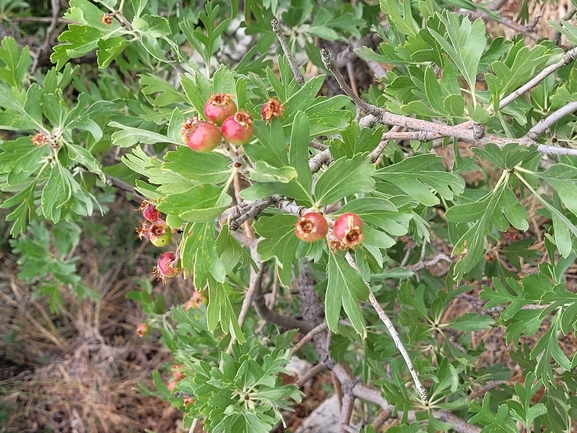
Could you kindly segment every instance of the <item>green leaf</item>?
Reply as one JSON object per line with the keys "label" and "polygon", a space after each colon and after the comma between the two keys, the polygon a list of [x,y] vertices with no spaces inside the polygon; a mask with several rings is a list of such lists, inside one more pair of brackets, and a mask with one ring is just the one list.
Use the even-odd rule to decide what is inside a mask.
{"label": "green leaf", "polygon": [[[273,182],[288,183],[295,179],[299,174],[295,168],[288,166],[279,168],[271,166],[265,161],[257,161],[253,170],[250,170],[249,178],[253,181],[258,182]],[[310,169],[306,171],[310,173]]]}
{"label": "green leaf", "polygon": [[29,52],[29,47],[25,46],[21,51],[13,37],[6,36],[2,40],[2,46],[0,49],[0,60],[4,62],[4,67],[0,68],[0,80],[4,81],[14,87],[21,87],[24,81],[24,78],[32,62]]}
{"label": "green leaf", "polygon": [[402,2],[402,6],[397,0],[380,0],[380,5],[381,9],[387,16],[390,23],[396,30],[405,35],[416,35],[419,31],[420,27],[413,17],[411,7],[411,3],[406,1]]}
{"label": "green leaf", "polygon": [[234,74],[224,65],[220,65],[213,77],[213,84],[212,88],[214,93],[220,93],[231,94],[238,105],[238,97],[236,88],[236,84]]}
{"label": "green leaf", "polygon": [[342,158],[335,161],[319,178],[315,186],[314,194],[315,198],[315,206],[318,207],[333,203],[338,200],[349,195],[367,193],[374,190],[374,181],[371,176],[374,174],[374,167],[366,157],[359,155],[351,159]]}
{"label": "green leaf", "polygon": [[455,274],[456,278],[460,278],[463,274],[471,270],[476,266],[483,255],[485,248],[485,237],[492,229],[494,224],[501,231],[507,230],[509,226],[499,209],[499,203],[507,187],[505,181],[501,186],[485,195],[483,198],[473,203],[454,206],[447,211],[445,216],[448,221],[457,222],[474,222],[470,228],[461,237],[455,245],[453,250],[453,254],[465,254],[455,267]]}
{"label": "green leaf", "polygon": [[295,115],[295,119],[292,127],[290,141],[290,154],[289,152],[290,163],[294,168],[298,174],[297,182],[308,194],[312,189],[312,176],[308,163],[310,131],[308,116],[300,111]]}
{"label": "green leaf", "polygon": [[255,135],[260,143],[254,143],[249,146],[246,146],[245,151],[252,159],[265,161],[271,165],[277,167],[290,166],[288,157],[286,140],[280,119],[276,118],[268,125],[260,121],[254,122],[255,130]]}
{"label": "green leaf", "polygon": [[[551,52],[549,48],[543,45],[538,44],[531,48],[525,46],[523,42],[519,41],[509,49],[505,62],[500,60],[492,63],[491,67],[497,79],[487,79],[488,86],[497,105],[500,98],[508,94],[526,82],[535,75],[535,71],[541,70],[546,63],[551,60]],[[489,78],[489,73],[485,76]]]}
{"label": "green leaf", "polygon": [[283,103],[284,107],[284,115],[288,119],[292,118],[299,110],[305,110],[315,98],[319,91],[324,81],[325,77],[324,75],[319,75],[306,82],[302,87],[301,87]]}
{"label": "green leaf", "polygon": [[207,317],[207,323],[209,331],[214,332],[220,327],[224,333],[229,334],[240,343],[246,342],[245,337],[238,324],[238,320],[226,291],[225,286],[209,278],[208,282],[209,302],[206,313]]}
{"label": "green leaf", "polygon": [[231,162],[230,158],[218,153],[211,152],[203,153],[194,152],[185,146],[178,146],[175,151],[169,151],[164,157],[165,161],[161,166],[163,171],[170,171],[184,180],[206,184],[219,184],[226,181],[230,178],[232,171],[230,166]]}
{"label": "green leaf", "polygon": [[188,74],[184,74],[181,79],[181,84],[190,103],[199,114],[203,115],[205,102],[210,98],[212,92],[209,80],[202,74],[197,71],[195,71],[194,75]]}
{"label": "green leaf", "polygon": [[260,255],[263,262],[267,261],[274,258],[278,266],[278,270],[280,282],[286,287],[290,287],[292,280],[292,263],[296,256],[296,252],[300,241],[294,234],[294,230],[296,222],[296,217],[289,215],[275,215],[271,217],[262,217],[254,223],[255,231],[264,238],[258,243],[257,250]]}
{"label": "green leaf", "polygon": [[537,343],[530,353],[530,360],[538,360],[537,367],[535,372],[540,379],[547,383],[551,384],[555,383],[555,374],[552,369],[551,358],[555,360],[560,367],[567,371],[571,371],[571,363],[566,354],[560,348],[558,340],[558,334],[560,331],[560,319],[562,310],[558,310],[557,314],[551,318],[551,324],[549,328]]}
{"label": "green leaf", "polygon": [[130,44],[129,40],[119,37],[113,37],[106,39],[99,39],[97,43],[98,50],[97,51],[97,59],[98,67],[101,69],[107,68],[119,55],[121,55]]}
{"label": "green leaf", "polygon": [[115,144],[121,147],[129,147],[139,143],[144,144],[167,143],[183,146],[182,142],[174,140],[164,135],[154,132],[146,130],[123,125],[117,122],[110,122],[110,126],[122,129],[121,130],[113,133],[111,138]]}
{"label": "green leaf", "polygon": [[214,248],[215,236],[215,232],[211,222],[206,223],[190,223],[184,228],[182,237],[184,241],[181,244],[181,256],[182,266],[188,275],[192,275],[194,283],[196,287],[203,288],[209,281],[213,279],[220,283],[224,283],[226,276],[226,270],[224,265],[218,256]]}
{"label": "green leaf", "polygon": [[447,325],[448,326],[458,331],[468,332],[475,331],[491,329],[496,320],[488,316],[480,315],[476,313],[466,313],[450,321]]}
{"label": "green leaf", "polygon": [[447,95],[437,80],[436,74],[431,66],[429,66],[425,69],[424,78],[424,87],[427,98],[432,108],[438,113],[442,114],[446,114],[445,109],[444,100]]}
{"label": "green leaf", "polygon": [[372,151],[378,145],[381,140],[382,132],[382,127],[378,127],[374,129],[366,128],[360,128],[357,122],[352,122],[346,129],[342,131],[342,139],[335,138],[330,142],[331,155],[336,159],[343,157],[351,158],[359,153],[364,153]]}
{"label": "green leaf", "polygon": [[54,222],[58,222],[61,217],[61,207],[71,198],[72,192],[68,177],[66,176],[65,169],[59,164],[54,164],[51,169],[48,180],[42,192],[41,201],[41,208],[44,216]]}
{"label": "green leaf", "polygon": [[573,214],[577,215],[577,169],[576,167],[561,163],[557,163],[550,166],[544,173],[534,172],[531,173],[545,180],[554,187],[565,205]]}
{"label": "green leaf", "polygon": [[184,98],[182,94],[175,89],[170,83],[160,77],[149,74],[142,74],[140,78],[140,83],[142,87],[141,92],[145,95],[154,95],[156,98],[149,98],[154,106],[159,107],[165,107],[165,106],[177,103],[184,102]]}
{"label": "green leaf", "polygon": [[410,197],[427,206],[433,206],[438,204],[439,200],[431,190],[435,191],[442,197],[447,200],[452,200],[455,194],[459,195],[463,192],[465,184],[464,180],[459,176],[455,174],[446,172],[442,163],[442,158],[432,155],[427,154],[425,155],[418,155],[405,159],[398,163],[377,170],[375,176],[379,178],[385,182],[390,183],[404,192]]}
{"label": "green leaf", "polygon": [[193,187],[186,191],[179,193],[170,194],[156,206],[162,212],[169,214],[174,214],[186,221],[195,222],[200,222],[211,221],[219,215],[230,205],[232,198],[227,194],[228,184],[221,186],[217,186],[209,184],[202,184]]}
{"label": "green leaf", "polygon": [[486,40],[485,33],[486,29],[483,21],[479,18],[473,23],[467,18],[445,10],[443,14],[437,14],[438,18],[444,23],[448,37],[448,40],[431,28],[428,29],[431,34],[456,64],[469,86],[473,95],[473,101],[475,106],[475,87],[477,70],[486,45]]}
{"label": "green leaf", "polygon": [[215,249],[225,267],[226,274],[232,272],[237,265],[244,266],[251,264],[256,267],[250,255],[230,233],[228,224],[223,225],[215,243]]}
{"label": "green leaf", "polygon": [[338,323],[342,307],[355,329],[364,339],[366,336],[366,332],[363,314],[358,302],[367,300],[369,292],[368,287],[358,271],[354,269],[347,263],[343,252],[337,252],[336,254],[330,253],[327,269],[328,280],[327,291],[325,297],[325,314],[328,327],[334,332],[338,332]]}
{"label": "green leaf", "polygon": [[519,270],[521,269],[520,258],[523,258],[525,262],[531,263],[535,260],[539,258],[540,254],[538,250],[529,248],[535,244],[535,238],[526,238],[512,243],[498,252],[502,253],[506,257],[509,262]]}

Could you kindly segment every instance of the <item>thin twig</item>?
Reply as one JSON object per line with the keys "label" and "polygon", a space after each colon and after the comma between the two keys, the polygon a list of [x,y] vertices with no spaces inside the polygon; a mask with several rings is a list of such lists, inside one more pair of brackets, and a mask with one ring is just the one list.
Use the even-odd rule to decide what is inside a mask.
{"label": "thin twig", "polygon": [[547,145],[539,145],[536,150],[542,153],[556,155],[564,155],[577,156],[577,149],[559,147],[555,146]]}
{"label": "thin twig", "polygon": [[321,51],[321,56],[324,64],[333,74],[339,85],[348,97],[349,96],[354,103],[365,112],[374,117],[370,119],[363,118],[359,123],[364,128],[374,122],[389,125],[399,126],[422,131],[435,133],[443,136],[454,137],[481,145],[491,143],[501,146],[514,142],[524,145],[536,144],[535,141],[527,137],[516,139],[501,137],[494,135],[486,135],[480,139],[476,139],[476,133],[471,124],[464,128],[464,124],[453,126],[433,122],[404,116],[391,113],[380,107],[370,104],[363,100],[357,97],[346,83],[339,71],[335,68],[328,50],[323,48]]}
{"label": "thin twig", "polygon": [[325,165],[329,165],[333,162],[333,158],[330,152],[330,149],[326,149],[309,159],[309,167],[312,173],[316,173]]}
{"label": "thin twig", "polygon": [[308,371],[294,383],[299,388],[303,386],[308,380],[315,376],[319,373],[327,368],[325,364],[321,362]]}
{"label": "thin twig", "polygon": [[287,58],[296,81],[302,87],[305,82],[304,78],[300,71],[296,59],[292,55],[288,46],[286,42],[286,38],[284,34],[279,27],[279,22],[276,18],[271,21],[271,26],[277,37],[283,50],[283,51]]}
{"label": "thin twig", "polygon": [[[388,330],[392,338],[395,345],[401,354],[409,370],[421,399],[424,403],[428,401],[427,393],[418,376],[409,355],[404,346],[392,322],[375,297],[369,284],[365,281],[365,283],[369,291],[369,300],[381,320]],[[351,254],[348,251],[345,256],[347,261],[354,269],[358,271],[358,267]]]}
{"label": "thin twig", "polygon": [[262,283],[262,279],[264,272],[264,266],[260,263],[260,268],[257,273],[251,266],[251,271],[249,287],[245,293],[241,310],[238,317],[238,321],[239,327],[242,327],[245,318],[252,303],[253,298],[258,286],[259,288]]}
{"label": "thin twig", "polygon": [[320,151],[324,151],[328,149],[328,146],[325,145],[316,141],[313,141],[309,142],[309,147],[313,148]]}
{"label": "thin twig", "polygon": [[540,120],[537,124],[530,129],[525,136],[531,139],[536,141],[539,137],[545,130],[564,117],[571,114],[577,110],[577,101],[568,103],[545,118]]}
{"label": "thin twig", "polygon": [[449,262],[447,263],[452,263],[452,261],[449,256],[443,253],[440,253],[432,259],[428,261],[421,260],[410,267],[413,271],[418,271],[426,267],[431,266],[432,266],[438,263],[442,260]]}
{"label": "thin twig", "polygon": [[37,54],[34,58],[33,64],[31,68],[31,74],[33,74],[36,69],[38,65],[38,60],[47,52],[51,49],[51,41],[54,35],[53,34],[58,24],[60,8],[59,0],[51,0],[52,15],[48,29],[46,31],[46,35],[45,39],[43,43],[39,48]]}
{"label": "thin twig", "polygon": [[504,16],[500,12],[494,11],[491,15],[482,10],[478,10],[470,15],[470,19],[472,20],[480,18],[484,21],[489,21],[487,20],[495,21],[520,33],[527,37],[536,41],[542,38],[541,36],[535,32],[531,26],[527,27],[523,26],[516,22]]}
{"label": "thin twig", "polygon": [[383,424],[391,417],[392,413],[392,409],[388,409],[386,410],[382,409],[377,417],[376,417],[371,425],[374,430],[378,431]]}
{"label": "thin twig", "polygon": [[352,395],[352,389],[350,390],[343,390],[343,395],[341,407],[339,420],[341,424],[341,428],[343,432],[347,432],[346,427],[349,427],[350,419],[352,415],[354,399]]}
{"label": "thin twig", "polygon": [[500,101],[499,108],[500,110],[512,102],[520,96],[535,87],[540,83],[548,76],[555,72],[562,67],[567,65],[577,58],[577,46],[565,53],[560,61],[544,69],[533,78]]}
{"label": "thin twig", "polygon": [[[12,22],[33,22],[48,23],[52,23],[54,19],[53,17],[40,17],[26,16],[21,17],[11,17],[8,19]],[[74,22],[63,18],[57,18],[57,24],[71,24]]]}
{"label": "thin twig", "polygon": [[297,352],[316,335],[323,331],[327,329],[327,325],[325,321],[314,328],[301,339],[290,351],[291,355],[293,355]]}
{"label": "thin twig", "polygon": [[[375,163],[380,157],[382,153],[388,144],[390,140],[384,138],[384,133],[382,139],[382,140],[377,146],[369,155],[369,157],[372,163]],[[395,126],[388,132],[395,133],[401,128],[399,126]]]}

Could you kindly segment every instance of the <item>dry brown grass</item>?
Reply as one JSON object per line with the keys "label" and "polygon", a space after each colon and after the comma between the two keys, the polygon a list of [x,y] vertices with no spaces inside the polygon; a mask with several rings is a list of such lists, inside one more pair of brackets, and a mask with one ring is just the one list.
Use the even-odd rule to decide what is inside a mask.
{"label": "dry brown grass", "polygon": [[[80,301],[66,290],[61,291],[65,310],[51,315],[47,299],[33,296],[33,288],[17,279],[13,258],[8,254],[0,255],[3,270],[0,274],[0,432],[60,432],[93,433],[156,432],[179,433],[184,431],[178,427],[183,414],[159,399],[141,395],[137,389],[140,382],[153,390],[152,371],[158,369],[165,372],[172,358],[154,333],[142,340],[133,332],[143,316],[140,306],[124,297],[129,290],[142,290],[132,281],[135,276],[150,275],[157,251],[149,246],[127,243],[120,239],[106,249],[87,239],[75,252],[83,258],[78,267],[85,284],[98,292],[101,297],[96,301],[87,299]],[[130,238],[129,228],[137,225],[138,215],[121,209],[133,206],[118,202],[108,218],[124,214],[123,220],[110,220],[108,231],[114,237],[115,230]],[[163,290],[168,305],[188,299],[185,283],[162,286],[154,283],[156,291]],[[2,415],[7,423],[2,427]]]}

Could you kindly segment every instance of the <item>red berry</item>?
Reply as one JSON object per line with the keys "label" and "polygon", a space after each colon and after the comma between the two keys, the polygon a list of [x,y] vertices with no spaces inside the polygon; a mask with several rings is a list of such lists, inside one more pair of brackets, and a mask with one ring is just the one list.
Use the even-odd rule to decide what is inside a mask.
{"label": "red berry", "polygon": [[328,225],[326,220],[322,214],[317,212],[309,212],[298,219],[295,228],[295,235],[301,240],[305,242],[315,242],[324,239],[328,232]]}
{"label": "red berry", "polygon": [[148,324],[146,323],[139,323],[136,330],[138,336],[141,337],[143,337],[149,334],[150,332],[150,328]]}
{"label": "red berry", "polygon": [[254,133],[254,129],[252,117],[245,111],[241,110],[232,116],[227,118],[222,125],[222,136],[229,142],[233,144],[240,145],[246,144],[248,142],[252,139]]}
{"label": "red berry", "polygon": [[363,241],[363,223],[360,217],[356,214],[348,212],[341,215],[335,222],[333,228],[333,234],[336,239],[340,241],[343,248],[351,248]]}
{"label": "red berry", "polygon": [[275,117],[277,117],[281,115],[284,109],[284,107],[277,98],[270,98],[263,106],[261,110],[262,120],[269,122]]}
{"label": "red berry", "polygon": [[141,205],[138,209],[142,212],[144,218],[148,221],[153,222],[157,221],[160,217],[161,215],[159,211],[157,210],[156,206],[151,203],[147,201],[143,201]]}
{"label": "red berry", "polygon": [[190,118],[182,125],[181,132],[181,136],[190,149],[197,152],[208,152],[217,147],[221,140],[221,132],[219,127],[213,123],[200,120],[197,118]]}
{"label": "red berry", "polygon": [[153,270],[153,274],[160,280],[165,284],[167,279],[176,277],[180,273],[181,269],[180,260],[174,252],[163,252],[158,261],[157,266],[155,266]]}
{"label": "red berry", "polygon": [[237,107],[232,99],[233,95],[229,94],[218,93],[211,96],[204,106],[204,112],[206,119],[220,126],[224,121],[224,120],[233,115],[237,112]]}

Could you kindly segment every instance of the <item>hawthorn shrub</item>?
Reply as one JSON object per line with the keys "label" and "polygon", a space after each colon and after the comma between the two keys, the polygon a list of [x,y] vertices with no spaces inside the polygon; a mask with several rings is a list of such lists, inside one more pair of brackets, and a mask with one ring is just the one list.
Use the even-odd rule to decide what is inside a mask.
{"label": "hawthorn shrub", "polygon": [[[134,235],[159,246],[157,274],[170,292],[170,278],[187,278],[192,300],[166,310],[164,298],[145,280],[129,297],[140,302],[149,319],[142,329],[159,331],[179,368],[169,389],[155,372],[156,390],[143,389],[182,408],[186,429],[201,421],[208,432],[269,432],[282,422],[283,412],[304,397],[297,385],[281,385],[280,377],[293,355],[315,364],[309,376],[329,368],[342,394],[341,431],[376,432],[388,418],[399,418],[391,432],[449,431],[466,432],[570,431],[575,418],[576,356],[562,344],[577,328],[577,293],[568,272],[575,258],[577,231],[577,150],[574,145],[577,80],[574,61],[577,49],[564,49],[551,40],[523,39],[533,30],[516,23],[519,35],[511,40],[487,34],[485,21],[502,21],[498,10],[471,2],[387,0],[371,2],[210,1],[203,5],[139,0],[72,0],[63,18],[70,21],[50,55],[53,67],[43,69],[12,37],[3,38],[0,50],[0,125],[7,131],[0,146],[1,207],[9,211],[13,252],[19,253],[22,279],[36,282],[37,293],[52,297],[57,310],[60,289],[67,288],[81,297],[95,296],[76,271],[74,252],[83,228],[83,218],[106,210],[106,203],[115,191],[145,200],[146,220]],[[479,362],[486,349],[476,332],[501,327],[513,362]],[[350,416],[356,398],[368,402],[361,427]],[[550,23],[573,44],[577,28],[568,22]],[[205,107],[214,95],[226,95],[226,108]],[[374,76],[370,82],[358,82],[355,70],[364,67]],[[460,301],[470,304],[461,314],[451,314],[453,304]]]}

